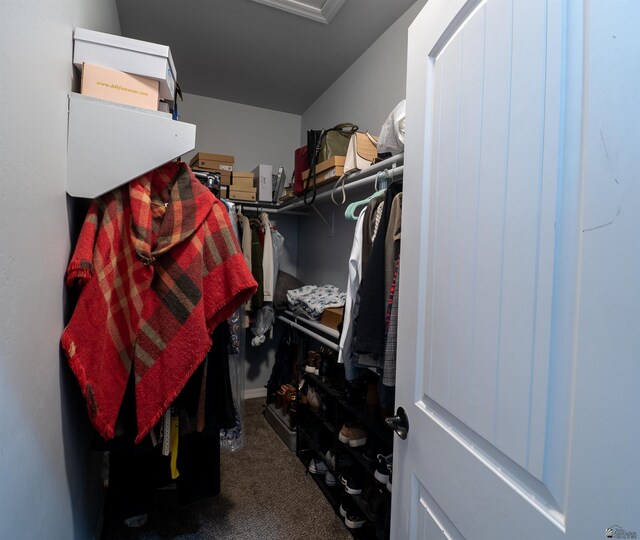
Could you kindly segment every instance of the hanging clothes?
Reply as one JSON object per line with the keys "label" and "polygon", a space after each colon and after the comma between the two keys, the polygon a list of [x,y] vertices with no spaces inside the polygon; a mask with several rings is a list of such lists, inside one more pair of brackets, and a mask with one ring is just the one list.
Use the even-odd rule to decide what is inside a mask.
{"label": "hanging clothes", "polygon": [[397,194],[402,191],[402,181],[397,181],[390,184],[385,194],[384,207],[379,225],[382,232],[375,237],[363,276],[360,291],[360,305],[357,317],[357,326],[358,330],[355,339],[355,350],[359,353],[367,353],[373,355],[377,360],[377,366],[382,368],[384,360],[386,313],[387,302],[385,282],[385,251],[386,231],[388,227],[393,200]]}
{"label": "hanging clothes", "polygon": [[340,337],[338,363],[344,363],[346,380],[351,381],[357,378],[360,372],[355,363],[353,347],[354,327],[354,319],[357,308],[356,304],[358,300],[357,292],[360,285],[362,274],[362,245],[363,239],[365,218],[368,209],[366,207],[358,217],[355,229],[354,239],[349,259],[348,278],[342,331]]}
{"label": "hanging clothes", "polygon": [[267,212],[263,212],[260,216],[260,220],[264,237],[263,246],[263,257],[262,261],[263,271],[263,302],[273,302],[274,284],[274,266],[273,249],[271,225]]}
{"label": "hanging clothes", "polygon": [[250,273],[231,229],[224,205],[196,180],[185,163],[169,163],[93,201],[88,212],[66,275],[67,286],[77,284],[82,288],[78,303],[61,339],[63,349],[85,397],[91,422],[105,439],[112,438],[130,373],[135,373],[135,395],[138,444],[158,421],[204,358],[211,345],[210,333],[256,290],[257,285]]}
{"label": "hanging clothes", "polygon": [[258,286],[256,291],[251,298],[250,306],[252,311],[258,311],[262,306],[264,301],[263,260],[263,245],[261,237],[261,222],[256,219],[250,219],[251,245],[251,256],[252,266],[251,268],[252,274]]}

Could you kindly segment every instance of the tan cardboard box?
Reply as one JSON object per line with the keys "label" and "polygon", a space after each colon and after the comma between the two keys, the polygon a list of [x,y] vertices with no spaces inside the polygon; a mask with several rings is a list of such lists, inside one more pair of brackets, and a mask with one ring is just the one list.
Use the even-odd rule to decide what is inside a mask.
{"label": "tan cardboard box", "polygon": [[254,181],[253,177],[249,178],[245,177],[239,177],[233,174],[232,179],[232,185],[234,189],[243,190],[250,190],[255,189]]}
{"label": "tan cardboard box", "polygon": [[200,160],[204,160],[218,162],[233,164],[235,160],[234,156],[230,155],[217,154],[213,153],[202,152],[198,152],[191,160],[191,164]]}
{"label": "tan cardboard box", "polygon": [[119,103],[152,110],[158,110],[159,102],[159,82],[142,76],[133,75],[116,70],[88,63],[84,63],[83,67],[81,85],[81,93],[93,97]]}
{"label": "tan cardboard box", "polygon": [[[337,166],[330,169],[316,174],[316,186],[318,187],[336,180],[342,176],[344,170],[342,166]],[[305,184],[308,177],[308,174],[305,176],[303,172],[303,176]]]}
{"label": "tan cardboard box", "polygon": [[[318,178],[319,174],[330,169],[334,167],[338,167],[343,168],[345,163],[345,156],[334,156],[316,165],[316,178]],[[307,171],[303,171],[302,176],[303,180],[309,176],[309,170],[305,170]]]}
{"label": "tan cardboard box", "polygon": [[221,185],[230,186],[231,184],[231,174],[230,172],[222,171],[217,171],[221,173]]}
{"label": "tan cardboard box", "polygon": [[256,200],[256,190],[254,187],[253,191],[245,190],[235,190],[232,185],[229,190],[229,199],[246,201],[255,202]]}
{"label": "tan cardboard box", "polygon": [[342,321],[343,317],[344,307],[340,307],[338,308],[326,308],[322,313],[320,323],[324,325],[337,330],[340,322]]}

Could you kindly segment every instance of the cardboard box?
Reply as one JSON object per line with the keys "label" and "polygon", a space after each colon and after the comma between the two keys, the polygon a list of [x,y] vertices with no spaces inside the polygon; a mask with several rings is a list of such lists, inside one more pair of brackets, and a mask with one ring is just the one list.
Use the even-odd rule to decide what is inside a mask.
{"label": "cardboard box", "polygon": [[340,307],[338,308],[326,308],[322,313],[320,323],[333,329],[337,330],[340,322],[342,321],[343,317],[344,307]]}
{"label": "cardboard box", "polygon": [[[232,172],[233,170],[234,157],[217,154],[211,154],[200,152],[191,158],[190,164],[192,167],[196,166],[196,167],[217,172],[218,171]],[[216,156],[214,158],[209,156]]]}
{"label": "cardboard box", "polygon": [[193,155],[192,161],[205,160],[217,162],[221,162],[230,164],[234,164],[235,160],[234,155],[227,155],[219,154],[204,152],[198,152],[194,157]]}
{"label": "cardboard box", "polygon": [[248,190],[255,189],[254,181],[253,177],[249,178],[243,177],[238,177],[234,174],[232,178],[231,186],[232,185],[234,189],[243,190]]}
{"label": "cardboard box", "polygon": [[255,177],[254,176],[253,172],[241,171],[234,171],[233,176],[234,178],[239,177],[249,178],[253,179]]}
{"label": "cardboard box", "polygon": [[247,190],[235,190],[232,185],[229,189],[229,199],[246,201],[255,202],[256,200],[256,190],[251,191]]}
{"label": "cardboard box", "polygon": [[[339,167],[343,168],[345,163],[345,156],[334,156],[316,165],[316,178],[318,178],[320,173],[321,173],[335,167]],[[305,170],[302,174],[303,181],[309,176],[309,170]]]}
{"label": "cardboard box", "polygon": [[147,42],[80,28],[76,28],[74,32],[74,45],[73,62],[76,67],[83,69],[83,63],[94,64],[139,76],[149,78],[159,82],[159,94],[162,99],[173,101],[177,76],[176,69],[168,46]]}
{"label": "cardboard box", "polygon": [[273,168],[271,165],[259,164],[253,171],[255,182],[258,188],[258,200],[265,202],[272,202],[272,176]]}
{"label": "cardboard box", "polygon": [[[344,170],[342,166],[337,166],[326,171],[320,172],[321,173],[316,172],[316,186],[319,187],[325,184],[338,180],[343,174]],[[303,174],[305,183],[308,176]]]}
{"label": "cardboard box", "polygon": [[219,171],[221,175],[221,185],[230,186],[231,186],[232,182],[231,172]]}
{"label": "cardboard box", "polygon": [[229,192],[229,187],[225,185],[221,185],[220,188],[220,198],[228,198]]}
{"label": "cardboard box", "polygon": [[85,63],[83,68],[81,84],[81,94],[110,101],[157,111],[159,102],[159,85],[158,81],[126,73],[101,66]]}

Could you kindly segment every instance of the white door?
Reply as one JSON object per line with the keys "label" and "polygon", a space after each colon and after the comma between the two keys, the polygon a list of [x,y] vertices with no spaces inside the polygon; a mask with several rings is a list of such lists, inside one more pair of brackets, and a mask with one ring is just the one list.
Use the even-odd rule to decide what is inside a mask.
{"label": "white door", "polygon": [[396,539],[570,539],[633,538],[640,534],[640,4],[634,0],[430,0],[409,30],[407,117],[396,405],[408,411],[409,431],[406,441],[396,437],[394,454],[392,537]]}

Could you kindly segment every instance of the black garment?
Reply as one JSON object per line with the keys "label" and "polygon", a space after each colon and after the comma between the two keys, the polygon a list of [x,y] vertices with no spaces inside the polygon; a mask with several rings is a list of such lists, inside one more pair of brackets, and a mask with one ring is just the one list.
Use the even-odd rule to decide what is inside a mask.
{"label": "black garment", "polygon": [[252,274],[258,285],[258,289],[251,299],[251,307],[252,311],[257,311],[262,307],[264,300],[263,252],[263,246],[261,242],[260,235],[261,224],[259,220],[254,219],[250,220],[251,236],[251,268]]}
{"label": "black garment", "polygon": [[[228,353],[229,327],[226,321],[218,326],[212,336],[213,344],[205,360],[193,374],[173,404],[179,414],[180,424],[177,468],[180,474],[176,482],[179,500],[184,504],[203,498],[217,495],[220,491],[220,428],[235,427],[235,411],[230,379]],[[162,456],[161,445],[153,446],[149,435],[138,445],[133,444],[136,434],[135,398],[132,379],[128,387],[118,419],[118,424],[122,429],[122,433],[111,441],[102,441],[101,448],[110,451],[109,489],[107,507],[120,520],[150,512],[154,499],[155,490],[172,482],[170,475],[170,456]],[[195,431],[203,376],[206,372],[204,429],[201,433]]]}
{"label": "black garment", "polygon": [[385,318],[387,303],[385,296],[385,238],[393,200],[397,194],[402,191],[402,180],[390,184],[386,191],[382,216],[375,239],[373,243],[359,289],[360,301],[358,313],[356,318],[357,330],[354,340],[354,351],[359,354],[371,354],[376,355],[383,361],[385,342]]}

